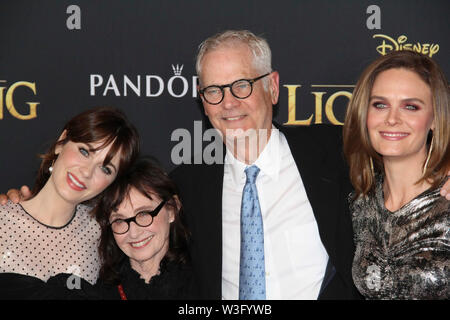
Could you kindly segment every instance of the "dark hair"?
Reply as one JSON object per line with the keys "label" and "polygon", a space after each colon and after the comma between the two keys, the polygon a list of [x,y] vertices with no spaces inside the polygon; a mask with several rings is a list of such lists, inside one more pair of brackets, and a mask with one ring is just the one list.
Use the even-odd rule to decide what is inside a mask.
{"label": "dark hair", "polygon": [[102,260],[102,265],[99,275],[103,282],[110,283],[117,283],[119,279],[117,267],[126,256],[117,245],[112,232],[109,219],[113,211],[117,210],[121,203],[129,197],[130,190],[134,188],[151,200],[156,195],[163,200],[167,201],[166,205],[170,206],[174,211],[174,220],[170,225],[169,248],[163,260],[172,261],[178,263],[186,263],[188,260],[187,245],[189,234],[182,220],[182,209],[181,204],[178,198],[178,192],[174,183],[153,158],[147,157],[138,159],[129,170],[122,178],[116,180],[101,196],[93,212],[101,227],[101,237],[99,247],[99,253]]}
{"label": "dark hair", "polygon": [[95,150],[89,150],[94,151],[112,145],[104,160],[104,165],[108,164],[116,153],[120,152],[120,156],[118,172],[116,178],[121,176],[138,156],[140,144],[138,132],[132,123],[126,117],[124,113],[117,109],[109,107],[98,107],[82,112],[70,120],[64,127],[62,131],[62,139],[54,142],[46,153],[40,156],[43,160],[40,166],[32,193],[35,195],[43,188],[50,176],[49,168],[58,156],[55,152],[56,148],[65,144],[69,141],[80,143],[86,143],[103,142],[101,146]]}
{"label": "dark hair", "polygon": [[371,91],[378,75],[384,71],[392,69],[404,69],[414,72],[429,86],[432,96],[435,129],[433,131],[434,139],[432,140],[433,146],[431,157],[425,172],[419,182],[426,180],[435,188],[446,178],[450,162],[450,150],[449,146],[450,132],[449,86],[444,74],[436,62],[424,55],[411,51],[394,51],[378,58],[367,67],[359,78],[347,108],[343,132],[344,144],[344,152],[350,168],[350,178],[355,190],[355,196],[368,194],[373,188],[376,179],[371,171],[370,158],[372,158],[375,171],[382,172],[384,168],[382,158],[372,147],[369,137],[366,123]]}

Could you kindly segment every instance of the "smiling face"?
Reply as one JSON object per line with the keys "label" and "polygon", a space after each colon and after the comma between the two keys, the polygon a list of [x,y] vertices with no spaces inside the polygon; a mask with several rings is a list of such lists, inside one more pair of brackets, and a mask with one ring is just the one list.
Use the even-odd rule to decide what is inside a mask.
{"label": "smiling face", "polygon": [[[212,125],[221,132],[223,136],[235,129],[241,129],[245,131],[249,129],[266,129],[270,135],[272,124],[272,111],[273,105],[278,101],[278,72],[273,72],[266,77],[269,84],[267,92],[263,87],[263,80],[256,81],[253,85],[253,91],[251,95],[244,99],[239,99],[233,96],[228,88],[224,88],[225,92],[222,102],[216,105],[209,104],[202,98],[205,113],[208,117]],[[229,84],[240,79],[252,79],[262,75],[256,71],[253,66],[251,51],[244,45],[237,45],[233,46],[222,46],[206,53],[201,61],[202,65],[202,69],[200,83],[202,88],[213,85],[222,85]]]}
{"label": "smiling face", "polygon": [[93,198],[99,194],[115,180],[119,167],[119,154],[115,154],[110,163],[104,166],[103,162],[111,147],[110,145],[96,151],[91,151],[103,145],[101,142],[91,144],[79,143],[69,141],[63,145],[56,146],[55,152],[58,156],[53,166],[53,170],[49,180],[52,183],[57,194],[68,203],[77,204]]}
{"label": "smiling face", "polygon": [[413,157],[420,161],[424,160],[427,152],[426,143],[429,130],[434,128],[432,95],[429,87],[415,72],[405,69],[390,69],[380,73],[376,78],[371,92],[367,117],[367,127],[371,143],[374,149],[386,159],[401,159]]}
{"label": "smiling face", "polygon": [[[136,263],[141,264],[150,264],[158,267],[169,248],[170,223],[174,221],[174,213],[170,206],[165,205],[153,219],[152,224],[146,227],[142,227],[133,222],[130,222],[129,230],[123,234],[114,234],[115,241],[121,250],[130,258],[130,262],[132,266]],[[114,212],[110,216],[109,221],[111,222],[119,218],[124,219],[133,217],[140,212],[145,211],[152,211],[161,203],[162,199],[155,195],[150,199],[141,193],[136,188],[131,188],[129,194]]]}

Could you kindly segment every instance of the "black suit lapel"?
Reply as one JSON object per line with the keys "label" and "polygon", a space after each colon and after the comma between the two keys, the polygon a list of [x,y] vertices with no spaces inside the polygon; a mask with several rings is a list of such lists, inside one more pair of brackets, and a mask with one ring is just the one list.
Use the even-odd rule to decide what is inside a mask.
{"label": "black suit lapel", "polygon": [[318,145],[314,136],[309,134],[304,128],[295,128],[295,130],[291,130],[284,128],[280,128],[287,140],[305,188],[307,195],[312,207],[315,218],[317,222],[321,239],[331,259],[335,261],[336,245],[334,240],[336,235],[337,215],[332,213],[336,211],[336,207],[341,205],[339,196],[340,192],[339,187],[336,183],[336,171],[331,160],[327,157],[327,153],[323,146]]}
{"label": "black suit lapel", "polygon": [[198,212],[196,227],[204,229],[197,233],[202,235],[202,239],[195,239],[202,242],[201,246],[205,252],[199,252],[199,256],[206,260],[203,265],[207,265],[208,269],[202,271],[209,274],[208,279],[215,279],[206,285],[207,287],[206,293],[209,299],[221,299],[222,263],[222,202],[224,165],[202,165],[202,172],[198,182],[207,185],[199,186],[197,201]]}
{"label": "black suit lapel", "polygon": [[353,235],[347,197],[352,188],[348,176],[348,170],[342,155],[342,142],[341,129],[332,126],[315,127],[279,128],[285,135],[303,182],[317,222],[322,242],[329,256],[329,264],[327,268],[333,275],[335,269],[349,290],[337,289],[336,282],[329,291],[325,286],[322,292],[324,296],[343,298],[343,294],[355,295],[356,291],[353,284],[351,273],[351,268],[354,250]]}

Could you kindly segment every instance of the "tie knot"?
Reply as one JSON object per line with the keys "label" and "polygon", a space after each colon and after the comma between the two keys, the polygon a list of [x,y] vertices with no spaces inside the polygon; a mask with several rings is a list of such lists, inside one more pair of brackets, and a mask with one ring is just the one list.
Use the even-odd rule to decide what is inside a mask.
{"label": "tie knot", "polygon": [[252,165],[252,166],[246,168],[245,171],[247,179],[247,182],[250,183],[254,184],[256,180],[258,173],[259,175],[260,170],[256,165]]}

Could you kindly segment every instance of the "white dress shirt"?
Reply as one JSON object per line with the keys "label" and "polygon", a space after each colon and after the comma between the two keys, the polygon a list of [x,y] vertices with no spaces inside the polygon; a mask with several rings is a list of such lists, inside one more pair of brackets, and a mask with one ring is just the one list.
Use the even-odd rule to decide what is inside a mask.
{"label": "white dress shirt", "polygon": [[[317,299],[325,272],[328,256],[319,236],[318,227],[301,178],[285,137],[274,127],[267,145],[254,163],[261,169],[256,182],[263,220],[266,281],[266,299]],[[222,206],[223,240],[222,285],[222,300],[238,299],[239,295],[240,235],[240,211],[243,188],[245,184],[246,176],[244,171],[247,165],[237,160],[228,150],[225,159]]]}

